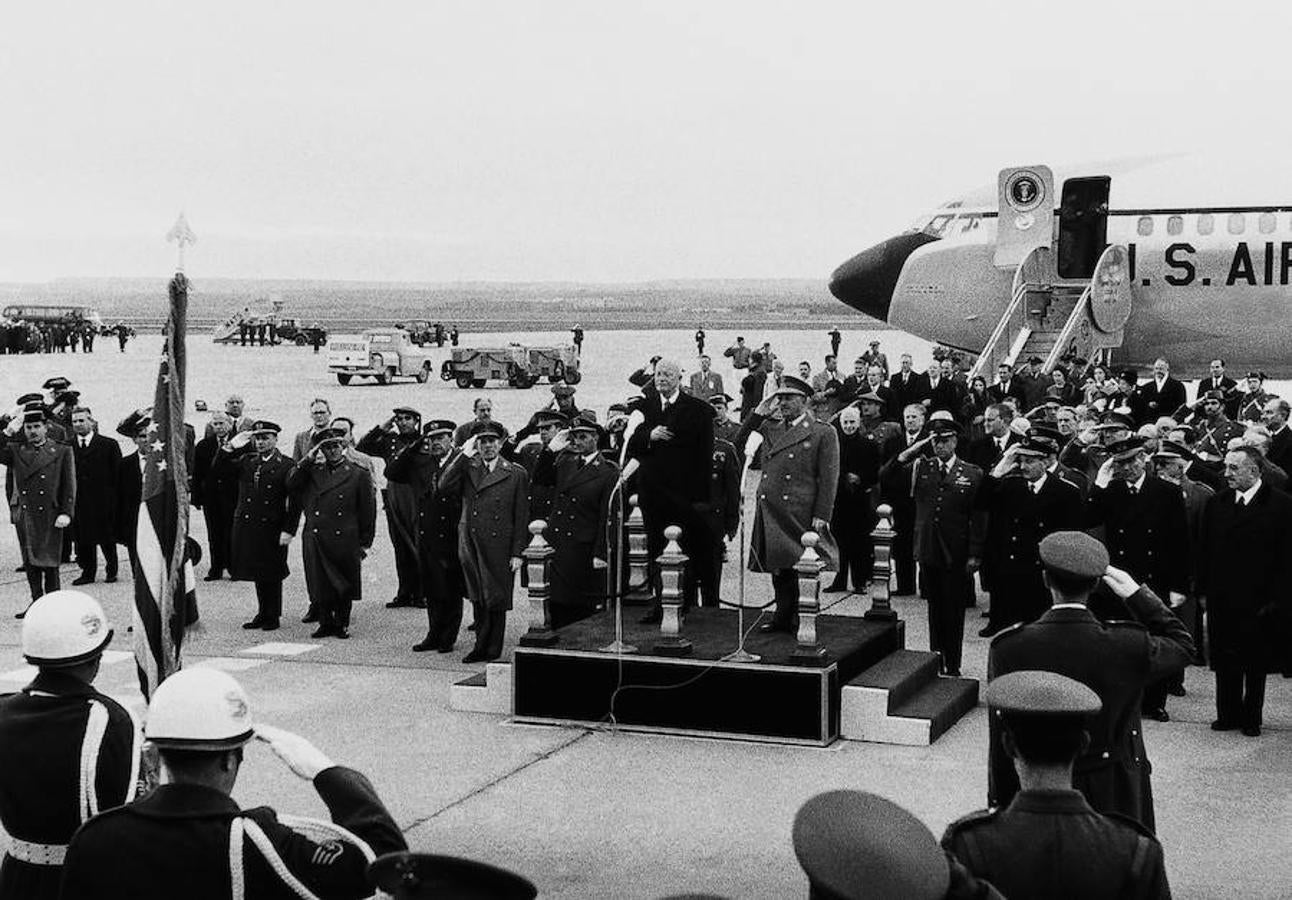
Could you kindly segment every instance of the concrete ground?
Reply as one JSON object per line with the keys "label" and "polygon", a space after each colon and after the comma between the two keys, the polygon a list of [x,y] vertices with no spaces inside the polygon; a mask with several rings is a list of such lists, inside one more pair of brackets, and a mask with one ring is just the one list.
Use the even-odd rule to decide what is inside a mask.
{"label": "concrete ground", "polygon": [[[812,794],[837,787],[875,791],[908,807],[938,835],[950,821],[984,804],[986,721],[981,706],[930,747],[899,747],[843,742],[823,749],[648,735],[600,729],[518,726],[496,716],[454,712],[448,705],[449,685],[478,669],[461,664],[460,655],[414,654],[408,648],[424,634],[424,612],[382,608],[394,592],[393,565],[382,523],[374,552],[365,564],[365,602],[356,608],[352,641],[312,641],[298,620],[305,603],[298,548],[292,548],[284,629],[270,634],[239,629],[255,608],[250,584],[200,583],[201,624],[188,635],[184,662],[219,666],[234,672],[251,693],[256,718],[309,735],[335,759],[370,775],[415,849],[467,855],[519,870],[537,882],[545,898],[658,897],[687,891],[762,898],[806,896],[806,883],[794,860],[789,837],[794,812]],[[1157,818],[1176,897],[1287,897],[1292,879],[1287,837],[1292,828],[1292,681],[1270,680],[1265,734],[1259,739],[1210,732],[1214,694],[1210,673],[1194,668],[1187,674],[1188,697],[1171,700],[1172,722],[1144,724],[1154,772]],[[387,415],[387,405],[413,401],[431,415],[458,415],[473,394],[442,385],[338,389],[307,350],[215,348],[190,341],[190,396],[216,401],[231,388],[246,392],[253,415],[276,417],[288,428],[303,427],[309,397],[326,395],[366,427]],[[0,397],[16,395],[51,374],[67,374],[100,408],[105,433],[127,409],[150,402],[156,347],[145,337],[120,356],[114,351],[89,357],[5,358]],[[252,744],[235,795],[244,806],[266,803],[290,813],[326,815],[315,794],[260,745]],[[18,624],[10,615],[26,602],[11,527],[0,525],[0,691],[16,690],[31,676],[20,659]],[[642,362],[649,349],[640,336],[614,344],[618,357],[589,357],[589,381],[580,390],[599,411],[621,391],[622,375]],[[101,673],[99,687],[137,706],[140,702],[130,657],[114,652]],[[114,651],[131,649],[124,631],[133,589],[129,582],[91,587],[119,628]],[[535,392],[488,391],[508,424],[546,398]],[[983,676],[987,642],[975,635],[981,623],[972,612],[966,624],[965,675]],[[926,648],[927,630],[919,601],[898,600],[910,648]],[[867,606],[863,598],[830,596],[834,613],[859,614]],[[764,603],[769,592],[765,576],[747,580],[748,603]],[[804,332],[776,336],[795,355],[809,344]],[[659,332],[650,337],[685,350],[690,333]],[[508,649],[525,626],[522,602],[509,623]],[[724,594],[735,597],[737,573],[729,564]],[[892,359],[901,336],[880,334]],[[724,347],[729,335],[711,334],[711,346]],[[594,331],[588,349],[612,339]],[[199,515],[193,533],[204,542]],[[77,573],[65,566],[64,585]]]}

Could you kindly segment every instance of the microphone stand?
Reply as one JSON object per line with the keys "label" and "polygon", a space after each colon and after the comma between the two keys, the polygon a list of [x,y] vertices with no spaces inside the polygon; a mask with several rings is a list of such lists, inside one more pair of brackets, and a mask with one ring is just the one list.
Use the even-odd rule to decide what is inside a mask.
{"label": "microphone stand", "polygon": [[615,638],[612,642],[599,648],[599,652],[621,655],[637,652],[638,647],[623,642],[623,588],[625,557],[623,529],[623,481],[618,481],[612,491],[612,509],[615,514],[608,517],[607,528],[615,526],[615,539],[613,545],[616,551],[616,560],[614,568],[615,579],[611,591],[614,601]]}

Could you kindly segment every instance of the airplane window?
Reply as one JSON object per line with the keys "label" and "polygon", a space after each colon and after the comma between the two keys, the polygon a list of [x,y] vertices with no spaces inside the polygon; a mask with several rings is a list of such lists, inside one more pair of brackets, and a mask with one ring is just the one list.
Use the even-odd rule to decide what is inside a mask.
{"label": "airplane window", "polygon": [[1274,213],[1261,213],[1258,225],[1260,233],[1265,234],[1269,234],[1274,232],[1276,228],[1276,219]]}
{"label": "airplane window", "polygon": [[1139,218],[1137,227],[1137,231],[1140,236],[1149,236],[1153,233],[1154,227],[1153,219],[1147,215]]}
{"label": "airplane window", "polygon": [[1200,235],[1209,235],[1213,232],[1214,226],[1214,217],[1210,214],[1203,213],[1198,217],[1197,226],[1197,230]]}
{"label": "airplane window", "polygon": [[1167,225],[1168,234],[1173,236],[1182,234],[1183,229],[1183,221],[1181,216],[1172,216],[1168,218]]}
{"label": "airplane window", "polygon": [[1234,213],[1229,216],[1227,228],[1229,233],[1233,235],[1240,235],[1244,233],[1245,229],[1245,216],[1240,213]]}

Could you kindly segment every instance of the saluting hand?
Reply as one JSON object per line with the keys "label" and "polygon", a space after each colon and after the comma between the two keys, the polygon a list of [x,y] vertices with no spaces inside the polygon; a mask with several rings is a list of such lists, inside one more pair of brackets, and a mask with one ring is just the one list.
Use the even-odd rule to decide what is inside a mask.
{"label": "saluting hand", "polygon": [[331,759],[304,737],[277,727],[266,725],[255,725],[255,738],[268,744],[273,753],[284,761],[293,772],[302,778],[312,781],[321,772],[333,766]]}
{"label": "saluting hand", "polygon": [[294,536],[292,534],[285,532],[281,532],[278,539],[279,546],[285,547],[289,546],[292,541]]}
{"label": "saluting hand", "polygon": [[1139,590],[1140,586],[1128,572],[1110,565],[1102,577],[1103,582],[1121,599],[1127,599],[1133,595]]}
{"label": "saluting hand", "polygon": [[519,557],[510,557],[510,570],[514,573],[520,570],[523,560]]}

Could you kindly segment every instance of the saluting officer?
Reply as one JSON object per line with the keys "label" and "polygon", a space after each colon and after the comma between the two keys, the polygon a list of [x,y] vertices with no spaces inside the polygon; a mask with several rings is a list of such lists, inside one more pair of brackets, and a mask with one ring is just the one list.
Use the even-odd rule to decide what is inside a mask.
{"label": "saluting officer", "polygon": [[[1021,670],[1045,670],[1070,677],[1090,687],[1100,697],[1102,708],[1089,725],[1090,741],[1075,764],[1074,784],[1098,812],[1122,812],[1151,830],[1155,827],[1149,763],[1142,734],[1140,699],[1145,686],[1186,665],[1194,652],[1190,632],[1147,585],[1141,586],[1124,571],[1110,566],[1105,545],[1084,532],[1062,531],[1045,536],[1038,548],[1053,606],[1034,623],[1017,625],[995,636],[988,654],[988,679]],[[1000,737],[1000,715],[989,715],[989,807],[1008,806],[1020,785]],[[1136,621],[1101,622],[1087,607],[1090,595],[1101,582],[1124,602]]]}
{"label": "saluting officer", "polygon": [[385,855],[373,861],[368,870],[370,882],[392,900],[463,900],[467,898],[488,898],[492,900],[531,900],[538,895],[536,885],[518,874],[482,862],[451,856],[404,851]]}
{"label": "saluting officer", "polygon": [[[833,427],[816,421],[806,406],[813,389],[802,379],[786,375],[773,395],[763,399],[742,425],[736,446],[743,451],[750,435],[756,430],[762,436],[761,455],[762,476],[759,483],[748,565],[750,571],[771,573],[775,599],[775,613],[772,621],[758,626],[761,632],[797,632],[798,576],[794,568],[802,554],[801,536],[810,529],[823,537],[818,549],[831,562],[838,553],[829,537],[828,527],[839,481],[839,443]],[[780,418],[768,418],[778,409]]]}
{"label": "saluting officer", "polygon": [[448,455],[453,449],[453,433],[458,425],[450,420],[431,420],[423,425],[424,439],[417,444],[410,444],[395,457],[386,468],[386,477],[412,486],[419,499],[418,528],[418,551],[427,610],[428,628],[425,638],[411,648],[418,653],[433,650],[442,653],[452,652],[460,628],[466,591],[464,576],[458,554],[458,526],[461,515],[461,492],[439,489],[438,478]]}
{"label": "saluting officer", "polygon": [[[418,499],[410,486],[396,482],[388,482],[383,496],[389,535],[394,551],[397,586],[396,596],[385,605],[389,608],[423,605],[417,550],[417,527]],[[406,447],[420,443],[421,414],[410,407],[398,407],[384,424],[374,427],[358,442],[357,450],[381,459],[387,464]]]}
{"label": "saluting officer", "polygon": [[141,747],[138,725],[124,706],[93,688],[102,654],[114,634],[98,601],[78,591],[54,591],[32,604],[22,628],[22,651],[27,662],[39,668],[36,678],[18,693],[0,699],[0,822],[11,841],[0,867],[0,900],[57,900],[65,853],[76,829],[91,816],[134,799]]}
{"label": "saluting officer", "polygon": [[590,615],[604,600],[606,571],[609,558],[607,528],[610,515],[610,503],[619,475],[618,466],[602,457],[597,448],[605,432],[589,410],[571,420],[568,429],[557,434],[539,456],[534,475],[535,482],[552,486],[554,496],[545,536],[555,552],[551,560],[551,626],[559,628]]}
{"label": "saluting officer", "polygon": [[[503,457],[522,466],[530,480],[529,489],[530,516],[534,519],[546,519],[551,509],[555,487],[550,483],[536,483],[534,477],[541,452],[548,447],[559,430],[567,424],[566,414],[554,409],[543,409],[535,413],[528,424],[514,435],[504,441],[501,452]],[[538,439],[532,440],[536,434]]]}
{"label": "saluting officer", "polygon": [[[18,532],[20,548],[33,603],[44,594],[60,589],[59,567],[63,546],[63,532],[71,524],[76,502],[76,479],[72,448],[48,438],[46,411],[38,404],[32,404],[20,412],[16,410],[5,430],[7,441],[0,443],[0,465],[8,466],[13,476],[17,507],[14,522]],[[25,612],[20,612],[15,616],[21,619]]]}
{"label": "saluting officer", "polygon": [[[356,836],[378,854],[406,849],[405,839],[368,780],[360,772],[336,765],[306,738],[253,721],[250,698],[229,674],[205,667],[178,671],[160,684],[150,702],[145,735],[158,749],[166,781],[141,800],[94,817],[77,832],[68,851],[62,891],[63,900],[165,900],[181,895],[188,900],[227,900],[231,897],[266,898],[358,898],[371,896],[366,877],[368,852],[352,839]],[[320,842],[280,822],[274,809],[264,806],[243,810],[230,796],[242,767],[244,746],[254,738],[261,739],[299,777],[311,781],[339,829],[317,821],[310,832],[333,831],[334,838]]]}
{"label": "saluting officer", "polygon": [[233,580],[252,581],[255,585],[257,612],[254,618],[242,626],[246,629],[276,630],[282,613],[282,584],[288,574],[287,549],[296,532],[300,517],[299,505],[286,482],[293,465],[292,460],[279,452],[276,446],[280,425],[259,419],[253,423],[250,431],[238,433],[218,450],[213,469],[237,473],[239,487],[230,543],[230,574]]}
{"label": "saluting officer", "polygon": [[[732,397],[724,392],[709,397],[708,401],[714,410],[714,431],[715,439],[721,439],[735,445],[740,428],[739,423],[731,420],[729,416],[730,405],[733,401]],[[739,457],[743,466],[743,457],[738,450]]]}
{"label": "saluting officer", "polygon": [[984,699],[1000,718],[1000,738],[1018,774],[1021,789],[1006,808],[975,813],[950,824],[941,845],[975,875],[988,880],[1008,897],[1113,897],[1167,900],[1170,896],[1161,845],[1149,830],[1137,820],[1115,813],[1099,814],[1072,785],[1073,765],[1091,739],[1086,726],[1102,707],[1098,694],[1077,680],[1047,671],[1017,671],[1003,675],[987,684]]}
{"label": "saluting officer", "polygon": [[311,636],[347,639],[352,605],[361,587],[361,564],[374,539],[376,509],[370,477],[366,470],[345,458],[345,431],[329,426],[316,435],[309,454],[298,462],[287,476],[288,488],[298,495],[303,514],[302,554],[310,606],[319,614],[319,626]]}

